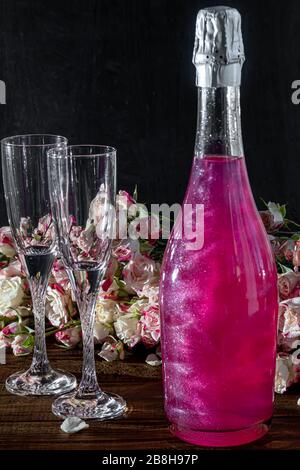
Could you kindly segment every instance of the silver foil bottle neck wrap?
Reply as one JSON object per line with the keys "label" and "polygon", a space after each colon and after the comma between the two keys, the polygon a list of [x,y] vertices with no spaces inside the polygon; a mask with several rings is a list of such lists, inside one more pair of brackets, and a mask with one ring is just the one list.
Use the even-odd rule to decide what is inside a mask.
{"label": "silver foil bottle neck wrap", "polygon": [[238,11],[233,8],[222,6],[201,9],[197,15],[195,41],[193,56],[193,62],[196,68],[196,85],[199,87],[214,87],[239,86],[241,82],[241,72],[243,63],[245,59],[241,27],[241,17]]}

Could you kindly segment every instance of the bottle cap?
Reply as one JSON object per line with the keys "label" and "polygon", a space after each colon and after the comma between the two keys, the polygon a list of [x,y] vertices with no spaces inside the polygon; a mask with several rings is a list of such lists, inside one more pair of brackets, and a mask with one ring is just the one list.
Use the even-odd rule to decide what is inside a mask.
{"label": "bottle cap", "polygon": [[214,87],[239,86],[241,81],[241,71],[243,63],[245,59],[241,28],[241,17],[238,11],[234,8],[223,6],[219,6],[201,9],[197,15],[195,41],[193,56],[193,62],[196,68],[196,85],[199,87]]}

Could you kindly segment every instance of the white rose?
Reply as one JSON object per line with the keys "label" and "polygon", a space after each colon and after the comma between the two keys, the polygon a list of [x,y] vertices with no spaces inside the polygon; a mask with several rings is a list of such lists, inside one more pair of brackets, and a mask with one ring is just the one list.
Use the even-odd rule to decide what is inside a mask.
{"label": "white rose", "polygon": [[139,318],[136,314],[128,313],[127,314],[120,316],[114,324],[115,331],[117,336],[121,340],[126,344],[132,347],[140,340],[140,335],[138,331],[138,324]]}
{"label": "white rose", "polygon": [[95,226],[96,225],[101,222],[104,214],[107,211],[108,201],[109,203],[108,194],[105,190],[104,186],[101,186],[99,191],[93,200],[91,201],[89,211],[89,219],[88,224],[92,222]]}
{"label": "white rose", "polygon": [[139,293],[140,296],[147,297],[149,300],[149,304],[157,304],[159,300],[159,286],[156,282],[152,284],[151,283],[144,286],[143,290]]}
{"label": "white rose", "polygon": [[95,343],[97,344],[102,342],[110,335],[111,331],[111,329],[106,325],[101,322],[97,321],[97,319],[96,319],[94,327],[94,335]]}
{"label": "white rose", "polygon": [[16,253],[15,249],[11,246],[7,244],[1,244],[0,247],[0,252],[8,258],[10,258],[14,257]]}
{"label": "white rose", "polygon": [[138,253],[136,253],[131,261],[124,267],[123,272],[123,278],[126,284],[126,290],[130,291],[132,290],[137,293],[141,293],[146,286],[151,284],[158,278],[159,274],[157,263],[148,257]]}
{"label": "white rose", "polygon": [[1,227],[0,230],[0,252],[6,256],[6,257],[11,258],[16,254],[13,241],[11,232],[10,227]]}
{"label": "white rose", "polygon": [[96,321],[104,323],[111,323],[117,320],[117,319],[120,314],[120,312],[118,308],[118,304],[114,300],[108,299],[99,298],[96,305]]}
{"label": "white rose", "polygon": [[120,310],[119,310],[117,302],[110,299],[99,298],[96,305],[96,315],[95,320],[94,335],[96,343],[101,342],[109,335],[111,334],[112,330],[112,323],[117,319],[120,314]]}
{"label": "white rose", "polygon": [[276,359],[276,364],[275,387],[275,391],[280,394],[284,393],[287,389],[290,386],[294,383],[295,379],[295,371],[293,365],[292,356],[285,353],[278,353]]}
{"label": "white rose", "polygon": [[118,341],[110,339],[110,341],[104,343],[100,352],[98,355],[102,358],[106,360],[107,362],[111,362],[116,360],[119,359],[123,360],[125,356],[123,343],[120,341]]}
{"label": "white rose", "polygon": [[18,276],[6,279],[0,279],[0,310],[4,310],[8,308],[13,308],[17,307],[21,304],[23,299],[24,293],[22,286],[22,279]]}
{"label": "white rose", "polygon": [[48,286],[46,296],[46,315],[52,325],[58,327],[62,324],[65,324],[68,320],[68,316],[65,307],[64,302],[62,297],[58,291]]}

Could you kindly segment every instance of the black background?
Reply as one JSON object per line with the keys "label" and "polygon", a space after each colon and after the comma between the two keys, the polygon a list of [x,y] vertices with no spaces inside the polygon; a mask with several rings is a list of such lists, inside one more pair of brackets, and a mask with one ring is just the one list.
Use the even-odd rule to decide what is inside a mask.
{"label": "black background", "polygon": [[[200,8],[216,4],[216,2],[196,0],[84,0],[64,1],[0,0],[0,79],[6,81],[7,105],[0,105],[0,137],[22,133],[57,133],[67,136],[71,143],[109,144],[118,148],[118,187],[132,191],[137,183],[140,202],[181,202],[185,190],[192,161],[195,132],[197,96],[192,58],[196,15]],[[255,197],[288,203],[290,215],[300,219],[300,107],[291,103],[291,83],[300,78],[300,0],[272,1],[231,1],[228,5],[238,8],[241,13],[246,59],[243,71],[242,94],[242,118],[244,142],[249,175]],[[6,212],[1,185],[0,224],[6,223]]]}

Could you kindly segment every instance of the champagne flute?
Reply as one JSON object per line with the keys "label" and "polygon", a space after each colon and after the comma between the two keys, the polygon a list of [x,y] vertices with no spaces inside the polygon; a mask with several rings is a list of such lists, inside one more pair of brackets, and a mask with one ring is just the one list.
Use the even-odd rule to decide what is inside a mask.
{"label": "champagne flute", "polygon": [[19,395],[55,395],[68,392],[76,386],[76,380],[73,375],[59,370],[55,370],[50,366],[46,351],[45,330],[45,303],[46,289],[56,252],[56,240],[51,216],[50,201],[48,190],[47,164],[46,152],[52,148],[67,146],[67,139],[61,136],[38,134],[32,135],[20,135],[6,138],[1,141],[3,181],[8,217],[17,252],[26,272],[31,293],[35,326],[35,343],[32,363],[29,370],[15,373],[6,379],[6,387],[9,392]]}
{"label": "champagne flute", "polygon": [[104,146],[79,145],[48,151],[48,172],[52,209],[52,214],[58,237],[59,247],[64,264],[67,270],[72,288],[79,308],[82,328],[83,350],[83,358],[82,379],[78,388],[75,392],[64,395],[55,400],[52,407],[53,413],[59,417],[76,416],[85,419],[98,419],[102,420],[115,418],[121,416],[126,411],[126,403],[124,399],[114,394],[103,392],[99,387],[96,375],[94,351],[94,336],[95,306],[99,289],[100,283],[105,273],[111,252],[111,245],[115,218],[116,152],[115,148]]}

